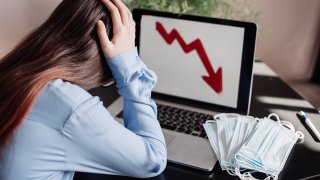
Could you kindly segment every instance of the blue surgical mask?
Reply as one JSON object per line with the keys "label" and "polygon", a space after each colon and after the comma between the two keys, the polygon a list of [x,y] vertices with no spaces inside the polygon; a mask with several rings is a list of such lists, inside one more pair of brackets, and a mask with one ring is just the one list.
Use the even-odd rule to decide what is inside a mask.
{"label": "blue surgical mask", "polygon": [[226,170],[227,161],[226,161],[228,149],[229,149],[229,145],[230,145],[234,130],[233,132],[233,130],[236,124],[236,119],[238,118],[230,118],[219,116],[220,117],[215,116],[216,123],[217,129],[218,145],[219,150],[220,154],[220,163],[222,170]]}
{"label": "blue surgical mask", "polygon": [[234,174],[234,171],[236,166],[235,155],[237,151],[238,151],[251,135],[256,126],[258,122],[254,117],[250,116],[240,116],[234,129],[234,135],[231,141],[230,147],[229,147],[228,151],[228,155],[226,159],[226,160],[228,163],[228,167],[229,173]]}
{"label": "blue surgical mask", "polygon": [[[237,152],[235,156],[236,160],[237,168],[237,175],[242,179],[247,179],[243,177],[251,177],[250,173],[245,175],[240,173],[239,170],[241,168],[253,170],[264,173],[268,175],[267,179],[270,178],[276,179],[281,171],[294,145],[299,138],[303,138],[303,134],[300,132],[294,132],[293,126],[288,122],[281,122],[279,118],[276,114],[270,114],[268,118],[264,118],[260,120],[252,135]],[[276,119],[276,121],[270,119],[273,115]]]}
{"label": "blue surgical mask", "polygon": [[213,149],[216,154],[216,156],[219,162],[221,162],[220,155],[218,147],[218,141],[217,132],[216,134],[217,130],[216,121],[214,120],[209,120],[204,124],[203,125],[203,126],[206,132],[210,143]]}
{"label": "blue surgical mask", "polygon": [[[220,163],[222,169],[227,170],[229,174],[238,176],[242,179],[256,179],[251,176],[251,172],[262,172],[268,175],[267,179],[276,178],[282,169],[294,144],[295,144],[298,138],[303,138],[303,134],[300,132],[295,132],[293,125],[286,121],[280,121],[278,116],[274,114],[269,115],[268,118],[259,119],[251,116],[242,116],[238,114],[224,114],[215,115],[214,120],[207,121],[204,125],[205,130],[207,133],[210,143],[214,150]],[[271,116],[275,116],[278,121],[270,120]]]}
{"label": "blue surgical mask", "polygon": [[204,124],[204,128],[206,131],[211,145],[216,153],[219,162],[222,170],[234,171],[235,167],[235,163],[234,156],[236,152],[242,145],[247,138],[252,132],[256,124],[256,122],[254,118],[250,116],[241,116],[238,114],[226,113],[222,113],[215,116],[213,120],[208,121]]}

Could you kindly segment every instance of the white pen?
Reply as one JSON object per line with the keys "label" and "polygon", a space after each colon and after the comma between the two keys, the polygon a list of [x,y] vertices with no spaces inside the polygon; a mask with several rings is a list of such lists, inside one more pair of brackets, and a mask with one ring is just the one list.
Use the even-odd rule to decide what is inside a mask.
{"label": "white pen", "polygon": [[315,134],[319,141],[320,141],[320,134],[312,122],[306,114],[305,112],[301,111],[300,112],[301,116],[305,122],[309,127],[314,134]]}

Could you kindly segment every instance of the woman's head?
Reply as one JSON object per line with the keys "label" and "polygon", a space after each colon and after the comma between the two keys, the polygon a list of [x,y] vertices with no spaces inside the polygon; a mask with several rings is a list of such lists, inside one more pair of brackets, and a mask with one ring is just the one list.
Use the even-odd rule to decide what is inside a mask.
{"label": "woman's head", "polygon": [[59,78],[78,85],[83,88],[88,90],[99,86],[105,79],[111,78],[111,74],[105,65],[105,61],[99,42],[95,27],[98,20],[100,19],[104,21],[109,37],[112,35],[111,28],[112,22],[109,14],[101,0],[63,0],[44,24],[43,24],[29,35],[8,54],[0,61],[0,100],[1,104],[0,109],[0,153],[1,150],[30,109],[36,97],[48,81]]}
{"label": "woman's head", "polygon": [[86,89],[89,89],[97,86],[101,83],[102,73],[102,68],[106,67],[102,65],[103,61],[103,55],[99,47],[99,41],[96,34],[95,25],[100,18],[106,23],[107,31],[111,33],[111,21],[108,13],[101,1],[102,0],[63,0],[44,24],[43,24],[33,32],[10,53],[3,60],[10,58],[10,62],[4,62],[7,66],[1,65],[1,72],[7,70],[16,69],[20,66],[24,66],[29,65],[30,69],[27,71],[37,72],[54,68],[59,68],[60,73],[58,78],[61,78],[79,85]]}

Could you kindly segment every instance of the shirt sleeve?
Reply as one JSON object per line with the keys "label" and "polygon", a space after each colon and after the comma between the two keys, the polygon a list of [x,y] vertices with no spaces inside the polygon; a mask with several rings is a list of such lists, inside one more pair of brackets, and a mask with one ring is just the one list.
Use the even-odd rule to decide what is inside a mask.
{"label": "shirt sleeve", "polygon": [[138,56],[136,48],[135,48],[110,59],[107,62],[116,80],[119,94],[124,98],[124,126],[117,122],[106,109],[98,97],[93,97],[87,98],[80,104],[75,109],[65,124],[63,129],[63,133],[65,137],[66,155],[66,170],[129,176],[138,177],[150,177],[158,175],[164,170],[167,160],[167,155],[165,143],[161,128],[157,120],[157,110],[156,105],[151,98],[151,91],[156,82],[156,78],[155,73],[148,69]]}

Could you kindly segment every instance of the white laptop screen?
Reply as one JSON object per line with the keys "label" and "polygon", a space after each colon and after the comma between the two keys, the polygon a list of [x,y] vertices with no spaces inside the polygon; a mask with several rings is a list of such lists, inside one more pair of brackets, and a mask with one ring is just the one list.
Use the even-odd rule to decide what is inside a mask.
{"label": "white laptop screen", "polygon": [[233,108],[237,108],[240,76],[244,36],[244,28],[240,27],[209,23],[149,15],[142,15],[140,25],[140,29],[139,50],[141,59],[157,74],[158,81],[153,91],[159,93],[212,104]]}

